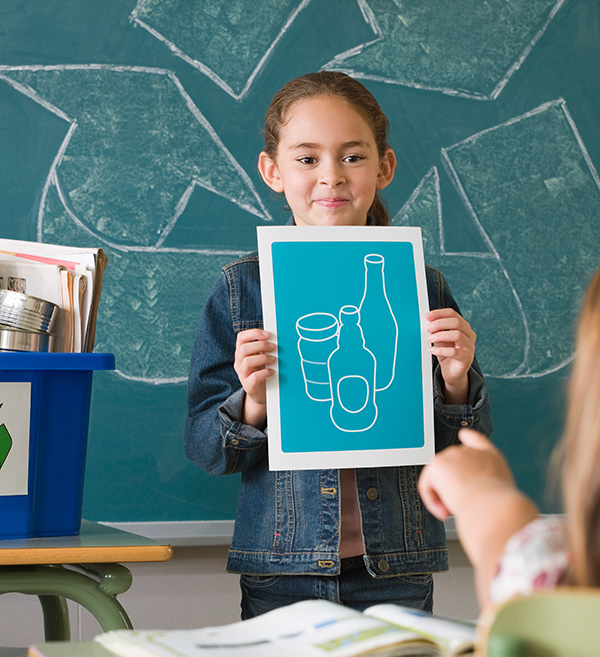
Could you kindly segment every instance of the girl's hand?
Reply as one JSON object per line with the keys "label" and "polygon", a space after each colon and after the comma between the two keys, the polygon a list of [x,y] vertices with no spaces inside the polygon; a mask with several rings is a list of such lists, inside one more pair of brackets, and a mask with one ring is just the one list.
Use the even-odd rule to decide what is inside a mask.
{"label": "girl's hand", "polygon": [[275,344],[267,341],[270,336],[269,332],[259,329],[250,329],[237,334],[234,364],[234,368],[246,393],[242,422],[262,430],[266,425],[266,381],[275,371],[269,367],[276,361],[276,357],[268,353],[275,350]]}
{"label": "girl's hand", "polygon": [[445,401],[449,404],[465,404],[468,399],[469,382],[468,373],[474,359],[476,335],[470,325],[458,312],[450,308],[432,310],[426,314],[428,338],[432,345],[430,352],[438,358],[445,385]]}

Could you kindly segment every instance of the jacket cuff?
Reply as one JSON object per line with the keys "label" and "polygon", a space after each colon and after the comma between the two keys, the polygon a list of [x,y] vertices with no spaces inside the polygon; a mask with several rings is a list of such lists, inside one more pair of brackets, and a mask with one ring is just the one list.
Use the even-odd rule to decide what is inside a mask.
{"label": "jacket cuff", "polygon": [[241,418],[246,393],[243,388],[240,388],[221,404],[218,409],[218,413],[221,424],[221,433],[225,447],[231,447],[239,449],[253,449],[257,447],[262,446],[267,438],[267,431],[262,431],[252,426],[243,423]]}
{"label": "jacket cuff", "polygon": [[446,425],[454,428],[473,427],[477,421],[480,412],[487,402],[487,389],[483,378],[473,367],[469,371],[469,397],[466,404],[446,404],[444,398],[444,383],[439,363],[434,372],[433,382],[434,394],[434,411],[439,414]]}

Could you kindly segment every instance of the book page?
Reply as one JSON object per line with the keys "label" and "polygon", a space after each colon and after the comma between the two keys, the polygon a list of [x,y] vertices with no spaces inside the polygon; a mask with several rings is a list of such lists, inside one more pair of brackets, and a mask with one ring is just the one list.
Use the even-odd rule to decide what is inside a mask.
{"label": "book page", "polygon": [[373,605],[364,613],[394,624],[401,628],[407,628],[436,643],[444,648],[448,655],[455,655],[468,654],[472,652],[476,637],[476,626],[475,622],[437,616],[415,609],[407,608],[392,604]]}
{"label": "book page", "polygon": [[178,631],[120,631],[104,633],[95,639],[116,654],[128,657],[204,657],[212,654],[221,657],[356,657],[375,653],[379,657],[393,657],[405,655],[437,656],[442,654],[435,646],[409,630],[402,630],[389,623],[336,604],[319,600],[308,600],[276,610],[250,620],[219,627]]}

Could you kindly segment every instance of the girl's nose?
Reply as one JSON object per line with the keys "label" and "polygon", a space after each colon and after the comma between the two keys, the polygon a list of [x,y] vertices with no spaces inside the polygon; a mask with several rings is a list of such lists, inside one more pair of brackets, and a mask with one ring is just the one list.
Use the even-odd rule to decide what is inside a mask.
{"label": "girl's nose", "polygon": [[334,187],[342,184],[345,180],[343,169],[340,163],[335,162],[323,163],[323,165],[320,174],[320,183]]}

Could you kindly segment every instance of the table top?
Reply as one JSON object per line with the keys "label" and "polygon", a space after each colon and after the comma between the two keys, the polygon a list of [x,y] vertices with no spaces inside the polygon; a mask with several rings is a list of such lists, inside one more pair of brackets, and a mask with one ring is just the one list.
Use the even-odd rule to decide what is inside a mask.
{"label": "table top", "polygon": [[11,539],[0,539],[0,566],[10,565],[89,563],[146,562],[166,561],[172,557],[172,547],[147,538],[98,523],[82,520],[80,534],[70,536]]}

